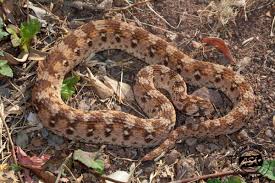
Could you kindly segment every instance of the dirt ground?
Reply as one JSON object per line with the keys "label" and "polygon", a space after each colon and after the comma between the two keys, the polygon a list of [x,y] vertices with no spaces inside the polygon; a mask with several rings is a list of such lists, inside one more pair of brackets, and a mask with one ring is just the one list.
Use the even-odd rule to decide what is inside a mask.
{"label": "dirt ground", "polygon": [[[125,21],[134,23],[172,43],[185,53],[196,59],[226,65],[245,76],[252,86],[257,99],[255,111],[245,127],[233,134],[220,136],[216,138],[207,138],[203,139],[191,138],[177,144],[176,147],[155,161],[138,164],[138,160],[152,149],[143,149],[123,148],[109,145],[105,146],[86,144],[70,141],[52,134],[38,123],[35,115],[36,113],[30,102],[31,90],[35,82],[36,72],[36,61],[27,62],[12,67],[15,75],[12,79],[2,78],[0,90],[5,110],[10,113],[6,118],[14,144],[20,146],[28,155],[36,155],[49,154],[52,158],[47,164],[47,168],[56,176],[60,166],[73,150],[80,149],[86,151],[99,152],[104,160],[105,169],[104,173],[108,175],[118,170],[129,172],[133,166],[132,182],[168,182],[193,177],[238,169],[236,162],[241,148],[248,148],[260,151],[264,159],[275,159],[275,153],[275,61],[275,36],[271,37],[272,23],[275,13],[275,4],[270,0],[247,0],[245,5],[236,2],[231,5],[214,4],[209,0],[159,0],[151,1],[148,7],[145,3],[124,9],[120,8],[130,6],[124,0],[116,0],[110,5],[102,5],[103,9],[98,8],[102,0],[87,0],[81,6],[70,2],[39,0],[31,1],[35,6],[51,11],[49,19],[45,19],[52,31],[48,31],[49,27],[44,27],[34,42],[36,49],[46,52],[50,50],[52,46],[66,34],[66,30],[74,29],[88,21],[114,17],[118,17]],[[131,85],[136,72],[144,65],[123,52],[114,51],[105,51],[97,54],[96,61],[109,63],[113,66],[96,66],[91,69],[94,74],[105,74],[112,78],[121,80],[121,72],[125,73],[123,80]],[[82,80],[77,86],[78,93],[69,101],[69,105],[86,110],[93,110],[105,108],[122,110],[136,114],[135,110],[130,109],[113,100],[103,101],[89,88],[87,82]],[[202,39],[206,37],[218,37],[225,41],[230,49],[237,64],[232,65],[218,50],[211,46],[202,44]],[[103,182],[100,178],[79,163],[73,162],[68,166],[75,177],[83,176],[83,182]],[[11,162],[10,147],[6,132],[3,128],[2,143],[6,141],[2,151],[2,161]],[[261,176],[254,176],[247,174],[243,176],[246,182],[270,182]],[[13,49],[9,41],[1,41],[0,49],[16,54],[19,50]],[[62,182],[74,182],[73,176],[64,172]],[[83,73],[88,64],[84,64],[73,70]],[[16,21],[20,22],[22,18],[15,15]],[[110,8],[114,11],[104,11]],[[137,1],[131,1],[134,5]],[[35,14],[30,10],[29,14]]]}

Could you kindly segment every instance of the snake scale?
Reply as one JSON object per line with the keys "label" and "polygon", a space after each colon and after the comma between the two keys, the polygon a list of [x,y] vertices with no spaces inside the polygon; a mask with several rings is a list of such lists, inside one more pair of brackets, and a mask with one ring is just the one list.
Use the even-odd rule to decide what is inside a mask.
{"label": "snake scale", "polygon": [[[212,137],[232,133],[243,127],[254,109],[255,99],[251,85],[240,75],[228,68],[217,64],[194,60],[164,40],[139,27],[124,22],[113,20],[98,20],[85,24],[68,35],[51,50],[46,60],[38,64],[37,80],[32,93],[32,101],[44,126],[59,135],[75,140],[83,141],[89,143],[110,144],[129,147],[145,148],[159,146],[145,156],[142,160],[151,160],[166,151],[174,145],[175,141],[189,137]],[[70,107],[63,102],[60,94],[62,82],[65,76],[69,72],[91,54],[108,49],[118,49],[126,52],[149,64],[139,72],[134,87],[135,98],[150,119],[145,119],[123,112],[110,110],[84,111]],[[193,96],[187,96],[185,82],[195,86],[213,88],[222,91],[233,103],[233,108],[228,114],[216,119],[209,119],[200,123],[183,125],[174,129],[176,118],[174,106],[180,110],[190,115],[202,114],[207,116],[212,111],[209,101]],[[172,103],[163,95],[155,88],[163,88],[169,92]]]}

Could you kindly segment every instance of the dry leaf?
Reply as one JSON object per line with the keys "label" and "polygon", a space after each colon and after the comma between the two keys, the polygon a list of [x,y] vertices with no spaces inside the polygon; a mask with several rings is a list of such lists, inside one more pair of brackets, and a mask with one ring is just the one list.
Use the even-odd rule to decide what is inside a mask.
{"label": "dry leaf", "polygon": [[125,83],[116,81],[117,80],[112,79],[107,76],[104,76],[103,79],[104,79],[104,83],[112,88],[112,89],[119,98],[122,101],[126,101],[130,103],[132,103],[134,100],[134,95],[130,85],[129,85]]}
{"label": "dry leaf", "polygon": [[224,54],[224,56],[228,59],[231,64],[232,64],[236,63],[228,47],[222,39],[218,38],[210,37],[206,37],[208,38],[203,38],[202,41],[203,42],[213,46],[217,49]]}
{"label": "dry leaf", "polygon": [[[126,182],[124,183],[128,182],[129,178],[130,178],[130,174],[128,172],[124,171],[117,171],[107,176],[108,177],[121,182]],[[113,181],[106,180],[106,183],[113,183]]]}
{"label": "dry leaf", "polygon": [[23,167],[28,168],[28,169],[25,169],[24,170],[24,175],[28,182],[32,182],[32,180],[30,176],[29,175],[30,173],[29,168],[33,172],[39,177],[45,181],[46,182],[50,183],[54,183],[56,178],[55,177],[52,173],[45,171],[44,171],[42,166],[50,159],[50,156],[48,155],[42,155],[41,157],[33,156],[31,157],[26,154],[20,147],[16,147],[16,156],[17,154],[18,161]]}
{"label": "dry leaf", "polygon": [[50,156],[48,155],[42,155],[41,157],[33,156],[31,157],[26,154],[20,147],[16,147],[16,152],[19,163],[23,166],[27,168],[34,169],[42,169],[42,166],[49,160]]}

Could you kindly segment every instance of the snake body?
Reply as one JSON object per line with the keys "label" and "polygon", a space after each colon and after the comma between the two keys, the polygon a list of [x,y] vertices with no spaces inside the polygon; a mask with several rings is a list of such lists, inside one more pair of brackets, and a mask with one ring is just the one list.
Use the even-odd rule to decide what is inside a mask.
{"label": "snake body", "polygon": [[[246,120],[252,114],[254,107],[254,95],[250,84],[240,75],[230,69],[220,65],[211,63],[194,60],[164,40],[138,27],[117,20],[99,20],[85,24],[68,35],[52,49],[46,60],[39,64],[38,68],[37,81],[33,90],[32,101],[44,126],[59,135],[72,139],[91,143],[110,144],[142,148],[161,145],[144,157],[144,160],[152,159],[173,145],[176,140],[192,137],[211,137],[235,132],[246,124]],[[150,65],[140,71],[137,77],[137,83],[134,87],[135,94],[138,102],[150,118],[144,119],[120,111],[106,110],[93,111],[87,112],[70,107],[63,102],[60,95],[61,85],[65,75],[92,53],[110,49],[117,49],[127,52]],[[193,86],[215,88],[223,92],[232,102],[234,106],[230,112],[221,118],[207,120],[197,124],[182,125],[174,130],[176,115],[173,105],[183,111],[192,115],[201,109],[208,114],[209,103],[200,98],[186,95],[185,81]],[[158,87],[163,88],[170,93],[173,104],[155,88]]]}

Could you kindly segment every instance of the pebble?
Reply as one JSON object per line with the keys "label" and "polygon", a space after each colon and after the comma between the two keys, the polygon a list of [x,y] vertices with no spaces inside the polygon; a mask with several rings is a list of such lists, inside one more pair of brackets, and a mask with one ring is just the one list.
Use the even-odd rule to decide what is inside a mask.
{"label": "pebble", "polygon": [[270,138],[273,138],[274,136],[274,134],[272,130],[271,129],[267,129],[265,132],[265,135]]}
{"label": "pebble", "polygon": [[185,141],[188,146],[193,146],[197,143],[197,139],[195,138],[187,138],[186,141]]}
{"label": "pebble", "polygon": [[27,134],[23,132],[19,132],[16,136],[16,140],[15,138],[16,145],[20,146],[22,148],[26,148],[28,146],[29,142],[29,138]]}
{"label": "pebble", "polygon": [[176,150],[174,150],[176,149],[172,150],[169,154],[165,156],[165,160],[166,164],[170,165],[171,164],[175,162],[179,157],[180,159],[181,154]]}
{"label": "pebble", "polygon": [[245,130],[241,130],[238,135],[238,138],[241,140],[249,140],[250,138],[246,131]]}
{"label": "pebble", "polygon": [[216,151],[214,150],[219,150],[220,149],[218,145],[211,143],[207,146],[209,147],[211,152]]}
{"label": "pebble", "polygon": [[208,150],[204,144],[199,144],[198,146],[197,144],[196,150],[201,153],[205,153],[205,152],[209,151],[209,148]]}

